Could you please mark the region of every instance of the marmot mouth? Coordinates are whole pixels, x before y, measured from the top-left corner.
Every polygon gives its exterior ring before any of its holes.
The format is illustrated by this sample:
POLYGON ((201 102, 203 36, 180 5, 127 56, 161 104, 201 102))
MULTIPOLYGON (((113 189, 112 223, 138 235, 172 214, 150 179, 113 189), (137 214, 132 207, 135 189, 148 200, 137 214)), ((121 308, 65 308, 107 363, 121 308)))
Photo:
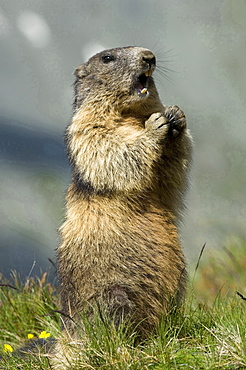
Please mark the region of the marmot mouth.
POLYGON ((138 76, 137 81, 135 85, 135 89, 136 89, 139 96, 147 96, 149 93, 147 88, 148 82, 149 77, 152 75, 152 71, 150 68, 149 70, 138 76))

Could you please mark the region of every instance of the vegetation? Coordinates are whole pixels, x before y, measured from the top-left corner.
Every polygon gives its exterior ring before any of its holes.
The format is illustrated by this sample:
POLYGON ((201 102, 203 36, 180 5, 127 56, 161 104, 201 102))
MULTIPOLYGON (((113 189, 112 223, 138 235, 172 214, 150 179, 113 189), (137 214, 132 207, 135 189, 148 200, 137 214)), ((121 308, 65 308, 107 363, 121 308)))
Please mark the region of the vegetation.
MULTIPOLYGON (((158 335, 153 335, 148 341, 134 346, 134 336, 126 336, 123 330, 116 331, 112 326, 107 325, 99 316, 93 326, 85 319, 85 328, 88 339, 84 348, 83 359, 79 364, 70 367, 70 369, 136 370, 145 369, 163 370, 168 369, 241 369, 246 368, 246 279, 246 244, 237 240, 233 240, 221 251, 210 252, 205 249, 198 264, 191 275, 190 284, 186 300, 182 306, 171 311, 161 324, 158 335)), ((2 280, 0 290, 0 353, 2 357, 0 361, 0 369, 51 369, 50 360, 48 354, 42 354, 41 350, 23 357, 16 352, 19 347, 32 342, 33 338, 56 338, 60 333, 59 313, 55 312, 59 306, 55 287, 47 279, 47 272, 39 279, 27 279, 24 285, 20 283, 20 279, 14 274, 11 282, 2 280)))

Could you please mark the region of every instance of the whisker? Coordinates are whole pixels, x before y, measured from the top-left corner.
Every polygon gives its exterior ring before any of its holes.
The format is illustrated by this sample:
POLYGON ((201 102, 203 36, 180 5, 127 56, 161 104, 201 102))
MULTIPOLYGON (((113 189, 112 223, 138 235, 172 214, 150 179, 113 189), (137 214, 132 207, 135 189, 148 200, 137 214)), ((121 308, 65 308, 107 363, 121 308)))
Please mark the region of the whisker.
POLYGON ((172 70, 168 70, 164 68, 162 69, 159 67, 156 68, 157 73, 158 73, 166 80, 173 84, 174 83, 174 79, 169 75, 169 72, 173 72, 172 70))
POLYGON ((165 71, 169 72, 178 73, 177 71, 171 68, 164 66, 158 65, 157 68, 158 69, 165 72, 165 71))

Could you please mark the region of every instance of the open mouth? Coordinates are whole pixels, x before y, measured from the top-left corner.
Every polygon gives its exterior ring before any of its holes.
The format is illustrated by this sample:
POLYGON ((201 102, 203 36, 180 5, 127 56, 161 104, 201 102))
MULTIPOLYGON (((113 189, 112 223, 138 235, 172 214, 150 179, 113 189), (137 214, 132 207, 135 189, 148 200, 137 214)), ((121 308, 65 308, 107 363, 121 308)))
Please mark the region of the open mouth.
POLYGON ((148 80, 151 75, 152 75, 152 71, 150 68, 149 70, 142 74, 138 76, 137 81, 135 85, 135 89, 136 89, 139 96, 146 96, 149 94, 148 91, 147 87, 148 85, 148 80))

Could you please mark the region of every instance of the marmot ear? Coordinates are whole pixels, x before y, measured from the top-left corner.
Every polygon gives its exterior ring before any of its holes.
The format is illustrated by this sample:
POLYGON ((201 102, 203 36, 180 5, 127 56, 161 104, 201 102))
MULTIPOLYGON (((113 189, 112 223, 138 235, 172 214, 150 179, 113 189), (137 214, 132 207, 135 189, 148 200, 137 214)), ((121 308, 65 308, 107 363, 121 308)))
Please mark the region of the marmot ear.
POLYGON ((84 77, 88 74, 85 68, 84 64, 83 64, 79 66, 75 69, 75 70, 73 74, 79 78, 83 78, 84 77))

